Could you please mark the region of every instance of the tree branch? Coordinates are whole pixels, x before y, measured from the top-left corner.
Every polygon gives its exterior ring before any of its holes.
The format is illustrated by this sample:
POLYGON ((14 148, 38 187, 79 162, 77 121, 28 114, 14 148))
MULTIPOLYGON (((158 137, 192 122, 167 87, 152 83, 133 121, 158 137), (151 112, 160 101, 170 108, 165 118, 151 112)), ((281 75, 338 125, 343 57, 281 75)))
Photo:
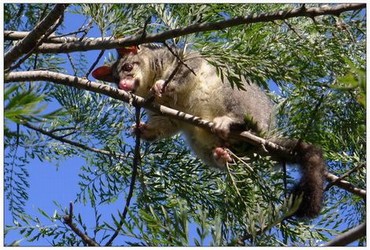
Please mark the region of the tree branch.
MULTIPOLYGON (((12 82, 33 81, 48 81, 81 89, 87 90, 106 95, 111 97, 131 104, 136 107, 142 107, 157 113, 195 125, 209 130, 213 127, 213 123, 203 119, 168 107, 155 103, 149 102, 143 98, 119 89, 111 87, 108 85, 101 84, 74 76, 48 71, 24 71, 20 72, 12 72, 5 75, 4 83, 12 82)), ((277 152, 282 155, 282 158, 293 159, 294 157, 289 150, 277 144, 271 142, 246 131, 240 132, 231 132, 231 137, 245 141, 254 146, 260 149, 261 153, 267 151, 271 153, 277 152)))
POLYGON ((330 189, 330 187, 332 187, 335 183, 336 182, 340 181, 345 179, 347 177, 353 173, 357 171, 361 168, 365 168, 366 167, 364 163, 361 164, 351 169, 344 174, 339 177, 338 178, 335 182, 332 182, 327 185, 324 190, 326 191, 330 189))
POLYGON ((330 182, 328 183, 333 183, 333 185, 337 186, 351 193, 355 194, 360 197, 364 199, 366 199, 366 190, 361 189, 356 187, 351 183, 347 181, 343 180, 339 177, 334 175, 334 174, 327 172, 326 171, 325 176, 326 180, 330 182))
MULTIPOLYGON (((81 40, 81 38, 73 36, 61 36, 51 35, 47 37, 44 42, 49 43, 64 43, 75 42, 81 40)), ((30 32, 24 31, 19 31, 7 30, 5 31, 4 32, 4 40, 15 41, 20 40, 26 37, 30 32)))
MULTIPOLYGON (((25 72, 12 72, 4 75, 4 83, 14 82, 37 81, 47 81, 77 88, 87 90, 106 95, 115 99, 121 100, 131 104, 136 107, 142 107, 162 115, 186 122, 187 123, 204 128, 210 131, 214 123, 203 119, 153 102, 147 102, 145 99, 122 90, 94 82, 74 76, 47 71, 27 71, 25 72)), ((262 153, 275 154, 279 154, 280 158, 293 161, 294 157, 291 153, 291 151, 277 144, 257 136, 244 130, 243 132, 231 132, 231 137, 244 141, 254 146, 262 153)), ((337 181, 338 177, 326 171, 325 176, 329 182, 336 182, 335 185, 361 197, 366 198, 366 191, 355 187, 350 183, 343 180, 337 181)))
POLYGON ((366 236, 366 222, 363 222, 363 223, 354 228, 353 228, 338 236, 334 239, 324 245, 325 246, 345 246, 365 236, 366 236))
POLYGON ((63 15, 64 11, 68 4, 57 4, 52 11, 38 24, 36 26, 31 32, 18 43, 7 52, 4 57, 4 68, 6 69, 10 67, 12 63, 16 61, 19 57, 30 52, 30 51, 34 49, 38 42, 44 35, 48 31, 50 27, 54 25, 59 18, 63 15))
MULTIPOLYGON (((115 232, 106 244, 106 246, 111 246, 113 242, 113 241, 118 235, 124 223, 125 218, 126 218, 131 201, 133 195, 133 191, 134 189, 139 165, 141 160, 140 149, 140 133, 136 133, 135 146, 135 155, 133 163, 133 169, 129 190, 124 209, 121 216, 119 225, 116 230, 115 232)), ((140 123, 140 108, 136 106, 136 114, 135 112, 136 120, 136 126, 138 127, 140 123)))
MULTIPOLYGON (((51 26, 42 36, 41 38, 37 40, 36 44, 32 47, 32 49, 25 54, 21 59, 19 59, 17 63, 9 68, 7 70, 11 71, 17 68, 32 55, 37 48, 39 46, 44 43, 45 39, 50 35, 62 24, 64 17, 64 12, 63 12, 60 17, 56 22, 56 23, 51 26)), ((36 67, 35 65, 34 68, 36 67)))
POLYGON ((70 205, 69 214, 68 214, 63 217, 64 223, 70 227, 72 231, 78 235, 86 245, 91 246, 99 246, 99 244, 84 233, 73 223, 73 205, 71 202, 70 205))
POLYGON ((365 3, 358 4, 340 4, 333 6, 326 6, 307 8, 302 8, 300 7, 285 11, 279 11, 272 13, 265 13, 257 15, 252 14, 247 16, 236 17, 231 19, 212 23, 198 23, 182 28, 175 29, 155 34, 147 34, 143 36, 140 34, 136 36, 117 39, 112 40, 112 37, 102 38, 87 38, 80 41, 68 42, 61 44, 44 44, 38 47, 37 52, 42 53, 64 53, 78 51, 110 49, 153 42, 163 42, 169 39, 194 33, 217 30, 223 30, 230 27, 254 23, 275 21, 276 20, 283 20, 295 17, 308 17, 312 18, 324 15, 339 15, 344 12, 362 9, 367 7, 365 3))
POLYGON ((38 127, 31 125, 33 124, 27 123, 26 122, 21 124, 22 125, 26 127, 31 129, 48 136, 52 138, 61 142, 66 143, 79 148, 93 152, 100 154, 101 154, 120 159, 127 159, 127 156, 122 155, 111 152, 104 150, 91 147, 85 145, 80 143, 69 140, 64 138, 64 136, 58 136, 53 133, 54 132, 48 131, 47 131, 38 127))

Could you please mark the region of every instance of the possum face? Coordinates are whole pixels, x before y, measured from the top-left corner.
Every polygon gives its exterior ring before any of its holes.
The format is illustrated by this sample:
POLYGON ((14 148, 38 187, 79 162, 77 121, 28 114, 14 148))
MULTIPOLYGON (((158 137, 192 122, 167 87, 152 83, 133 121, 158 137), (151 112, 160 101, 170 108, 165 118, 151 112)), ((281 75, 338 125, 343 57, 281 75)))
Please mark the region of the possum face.
POLYGON ((131 52, 129 53, 121 54, 121 58, 117 61, 113 71, 113 76, 118 87, 120 89, 131 92, 143 97, 147 97, 154 83, 156 72, 155 68, 153 67, 153 63, 154 59, 149 50, 140 49, 135 53, 131 52))
POLYGON ((143 97, 146 97, 150 89, 153 84, 154 78, 155 73, 149 66, 151 58, 140 50, 136 50, 134 51, 123 51, 125 52, 118 51, 120 55, 119 59, 111 66, 102 66, 94 70, 92 74, 96 79, 115 83, 119 89, 134 93, 143 97))
POLYGON ((143 76, 141 67, 141 63, 136 55, 131 56, 129 55, 120 59, 116 64, 113 71, 113 76, 118 87, 120 89, 131 92, 135 92, 139 87, 143 81, 143 76))

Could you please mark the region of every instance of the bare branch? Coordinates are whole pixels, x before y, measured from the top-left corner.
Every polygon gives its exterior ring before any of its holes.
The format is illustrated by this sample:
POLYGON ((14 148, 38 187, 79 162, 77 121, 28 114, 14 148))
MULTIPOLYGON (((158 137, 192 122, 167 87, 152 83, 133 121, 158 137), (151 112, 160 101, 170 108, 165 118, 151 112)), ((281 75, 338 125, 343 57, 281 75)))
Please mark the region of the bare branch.
POLYGON ((99 244, 84 233, 73 223, 73 205, 71 202, 70 205, 69 214, 64 216, 63 219, 64 219, 64 223, 70 227, 72 231, 78 235, 86 245, 91 246, 99 246, 99 244))
MULTIPOLYGON (((59 36, 51 35, 45 39, 45 42, 48 43, 62 43, 75 42, 80 40, 80 38, 79 37, 71 36, 59 36)), ((8 40, 13 41, 20 40, 26 37, 30 32, 20 31, 11 31, 7 30, 9 31, 4 31, 4 40, 8 40)))
POLYGON ((347 172, 339 177, 338 178, 335 182, 332 182, 328 184, 325 188, 325 191, 329 190, 335 183, 340 181, 344 179, 353 173, 357 171, 361 168, 365 168, 366 167, 364 163, 362 164, 361 164, 351 169, 347 172))
POLYGON ((136 36, 117 39, 112 40, 112 38, 87 38, 80 41, 64 43, 65 44, 44 44, 38 47, 37 53, 64 53, 78 51, 110 49, 153 42, 163 42, 169 39, 195 33, 216 30, 223 30, 230 27, 254 23, 275 21, 276 20, 283 20, 295 17, 308 17, 313 18, 317 16, 328 15, 339 15, 344 12, 367 8, 365 3, 358 4, 340 4, 333 6, 326 6, 307 8, 297 8, 285 11, 279 11, 272 13, 265 13, 257 15, 252 14, 244 17, 237 17, 223 21, 211 23, 198 23, 182 28, 175 29, 155 34, 147 34, 144 36, 140 34, 136 36))
POLYGON ((354 228, 353 228, 338 236, 336 238, 329 242, 324 245, 325 246, 345 246, 365 236, 366 236, 366 222, 363 222, 363 223, 354 228))
POLYGON ((327 172, 325 174, 326 180, 333 184, 334 185, 339 187, 351 193, 355 194, 360 197, 364 199, 366 199, 366 190, 361 189, 356 187, 351 183, 347 181, 343 180, 331 173, 327 172))
MULTIPOLYGON (((130 185, 128 194, 126 200, 125 206, 123 211, 121 215, 120 222, 115 232, 106 244, 106 246, 111 246, 114 240, 118 235, 123 225, 126 218, 131 201, 138 171, 138 167, 140 163, 141 159, 140 150, 140 133, 136 133, 135 148, 135 155, 133 163, 133 168, 130 185)), ((140 108, 136 106, 136 113, 135 111, 136 121, 136 126, 138 127, 140 123, 140 108)))
MULTIPOLYGON (((44 42, 49 43, 64 43, 80 41, 81 39, 85 37, 89 29, 91 29, 92 24, 92 20, 90 20, 88 24, 80 28, 76 31, 71 33, 60 35, 51 35, 46 38, 44 42), (71 36, 79 33, 83 33, 83 37, 71 36)), ((7 31, 4 31, 4 40, 7 41, 15 41, 20 40, 26 37, 30 32, 26 31, 5 30, 7 31)))
MULTIPOLYGON (((115 99, 121 100, 131 104, 136 107, 142 107, 162 115, 186 122, 206 129, 211 130, 213 123, 204 119, 152 102, 148 102, 143 98, 129 93, 123 90, 111 87, 108 85, 101 84, 77 77, 64 74, 47 71, 29 71, 25 72, 12 72, 5 75, 4 83, 14 82, 35 81, 46 81, 91 91, 109 96, 115 99)), ((255 135, 247 131, 241 132, 232 132, 231 137, 244 141, 256 147, 262 153, 267 151, 270 154, 279 154, 280 159, 294 160, 294 157, 291 153, 291 151, 277 144, 255 135)), ((366 191, 355 187, 350 183, 340 179, 335 185, 361 197, 366 198, 366 191)), ((339 177, 326 171, 325 176, 329 182, 335 182, 339 177)))
POLYGON ((11 64, 15 61, 21 56, 28 53, 35 48, 40 38, 42 38, 46 32, 50 29, 63 14, 65 9, 69 4, 57 4, 51 12, 24 38, 7 52, 4 57, 4 67, 5 69, 9 68, 11 64))

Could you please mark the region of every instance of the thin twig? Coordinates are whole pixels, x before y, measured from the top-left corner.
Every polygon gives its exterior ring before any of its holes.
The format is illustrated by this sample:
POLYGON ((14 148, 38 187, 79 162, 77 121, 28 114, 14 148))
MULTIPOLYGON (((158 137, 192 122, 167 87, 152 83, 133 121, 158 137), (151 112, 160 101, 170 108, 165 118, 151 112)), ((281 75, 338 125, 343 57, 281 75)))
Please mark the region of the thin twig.
POLYGON ((81 37, 79 39, 80 41, 84 39, 87 35, 89 31, 89 30, 93 28, 93 19, 90 18, 89 22, 85 25, 83 25, 83 26, 79 28, 77 32, 82 33, 83 33, 81 37))
MULTIPOLYGON (((180 67, 181 67, 181 63, 178 61, 177 60, 177 64, 176 66, 170 75, 165 81, 163 84, 161 91, 163 93, 164 93, 167 86, 173 79, 177 73, 180 67)), ((155 96, 154 95, 153 93, 151 97, 150 95, 149 98, 147 101, 153 101, 155 96)))
POLYGON ((194 75, 196 75, 195 71, 186 64, 183 59, 185 58, 181 58, 178 54, 177 52, 176 54, 174 50, 173 52, 173 49, 165 42, 162 43, 166 46, 166 47, 171 53, 173 55, 177 58, 178 61, 188 69, 189 69, 190 72, 194 75))
MULTIPOLYGON (((141 161, 140 150, 140 133, 136 133, 135 148, 134 153, 135 151, 135 154, 133 162, 133 167, 130 185, 128 194, 126 200, 124 209, 120 217, 120 222, 116 230, 112 236, 108 241, 105 246, 111 246, 114 240, 118 235, 120 230, 121 230, 127 215, 130 204, 132 198, 136 180, 138 170, 138 166, 139 166, 141 161)), ((140 124, 140 107, 136 107, 135 111, 136 121, 137 128, 140 124)))
MULTIPOLYGON (((180 58, 178 54, 174 52, 170 46, 165 42, 163 43, 171 53, 177 60, 176 62, 176 66, 171 73, 167 79, 165 79, 165 81, 162 86, 161 93, 165 92, 165 90, 167 86, 173 79, 177 73, 181 66, 181 65, 185 65, 194 75, 196 75, 194 71, 187 65, 183 62, 182 58, 180 58)), ((146 101, 149 102, 153 102, 155 99, 155 95, 152 91, 148 97, 147 97, 146 101)))
POLYGON ((317 119, 316 119, 318 115, 317 116, 320 107, 324 100, 325 94, 322 94, 320 98, 316 104, 312 112, 310 113, 312 114, 302 134, 305 135, 307 135, 309 131, 313 126, 312 124, 315 122, 317 122, 317 119))
POLYGON ((101 50, 97 58, 91 66, 87 72, 85 76, 87 78, 96 66, 100 60, 103 55, 104 55, 105 51, 106 50, 102 50, 102 52, 101 50))
POLYGON ((52 138, 61 142, 66 143, 79 148, 93 152, 100 154, 101 154, 120 159, 127 159, 127 156, 126 156, 119 154, 115 154, 114 152, 110 152, 105 150, 95 148, 87 146, 83 144, 69 140, 64 138, 65 136, 66 135, 60 136, 56 135, 52 132, 44 130, 29 123, 25 122, 20 125, 22 125, 28 128, 36 131, 52 138))
POLYGON ((71 53, 66 53, 66 55, 71 66, 72 70, 74 73, 74 75, 77 75, 78 72, 75 66, 72 58, 70 54, 71 53))
POLYGON ((48 131, 51 133, 59 132, 60 131, 71 130, 75 131, 78 129, 75 127, 65 127, 63 128, 58 128, 50 130, 48 131))
POLYGON ((141 36, 141 40, 145 39, 147 32, 146 30, 148 25, 150 22, 152 17, 150 15, 146 20, 144 24, 143 31, 141 36))
POLYGON ((73 222, 73 205, 74 204, 70 203, 69 214, 68 214, 63 217, 64 223, 70 227, 73 232, 79 236, 86 245, 91 246, 100 246, 97 242, 92 239, 86 234, 81 231, 73 222))
POLYGON ((293 33, 294 33, 301 39, 299 40, 303 40, 309 42, 309 39, 304 39, 292 25, 286 20, 282 21, 285 23, 283 24, 286 24, 291 31, 292 29, 293 33))

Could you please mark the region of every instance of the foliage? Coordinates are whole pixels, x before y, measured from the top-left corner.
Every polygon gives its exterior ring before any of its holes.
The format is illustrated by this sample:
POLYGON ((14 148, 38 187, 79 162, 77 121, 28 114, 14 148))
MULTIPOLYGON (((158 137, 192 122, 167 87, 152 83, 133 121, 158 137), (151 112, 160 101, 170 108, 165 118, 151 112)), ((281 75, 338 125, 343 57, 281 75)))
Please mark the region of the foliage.
MULTIPOLYGON (((87 235, 101 245, 105 245, 122 222, 123 225, 113 246, 223 246, 244 244, 254 246, 315 246, 326 242, 341 231, 354 227, 365 220, 365 201, 335 186, 326 190, 326 205, 320 217, 312 221, 305 220, 283 219, 292 212, 292 202, 287 197, 286 187, 294 185, 298 175, 289 165, 287 177, 269 157, 256 156, 253 160, 242 158, 225 172, 210 170, 191 154, 181 136, 149 144, 143 142, 140 149, 141 160, 133 197, 126 217, 122 219, 122 212, 125 208, 121 200, 128 196, 134 158, 135 141, 130 129, 135 120, 133 108, 129 105, 99 94, 44 82, 7 84, 4 89, 5 111, 5 164, 4 168, 6 209, 11 210, 11 218, 6 218, 5 243, 12 245, 39 245, 43 237, 53 246, 82 246, 87 244, 66 225, 64 216, 70 213, 67 205, 54 202, 55 210, 51 216, 42 208, 38 208, 39 216, 32 216, 30 212, 24 209, 28 199, 29 179, 29 166, 35 158, 42 162, 49 161, 63 168, 65 159, 83 159, 85 163, 80 169, 78 190, 74 201, 73 222, 87 235), (19 233, 19 240, 9 240, 11 231, 19 233), (52 132, 58 139, 52 139, 44 132, 52 132), (105 207, 112 208, 109 215, 103 212, 105 207), (75 144, 65 143, 61 139, 67 139, 75 144)), ((353 170, 346 180, 365 190, 366 163, 365 80, 366 14, 362 11, 350 11, 337 16, 324 15, 314 19, 303 17, 231 27, 223 30, 196 33, 171 39, 168 44, 197 50, 216 66, 220 75, 230 81, 233 86, 241 88, 240 78, 247 77, 266 89, 277 104, 279 133, 308 141, 319 145, 324 149, 329 171, 341 176, 353 170)), ((75 4, 67 9, 64 19, 81 18, 99 29, 101 36, 123 37, 145 33, 152 34, 203 22, 216 22, 236 17, 284 10, 299 6, 290 4, 75 4)), ((81 52, 68 55, 35 53, 15 70, 46 69, 83 77, 95 61, 81 52)), ((4 4, 5 30, 30 30, 54 7, 49 4, 4 4)), ((80 31, 70 30, 64 22, 57 30, 57 34, 81 33, 92 34, 91 26, 81 27, 80 31)), ((14 42, 4 41, 5 52, 13 46, 14 42)), ((365 239, 360 239, 357 244, 366 245, 365 239)), ((146 118, 144 111, 140 118, 146 118)), ((113 61, 110 54, 107 60, 113 61)))

